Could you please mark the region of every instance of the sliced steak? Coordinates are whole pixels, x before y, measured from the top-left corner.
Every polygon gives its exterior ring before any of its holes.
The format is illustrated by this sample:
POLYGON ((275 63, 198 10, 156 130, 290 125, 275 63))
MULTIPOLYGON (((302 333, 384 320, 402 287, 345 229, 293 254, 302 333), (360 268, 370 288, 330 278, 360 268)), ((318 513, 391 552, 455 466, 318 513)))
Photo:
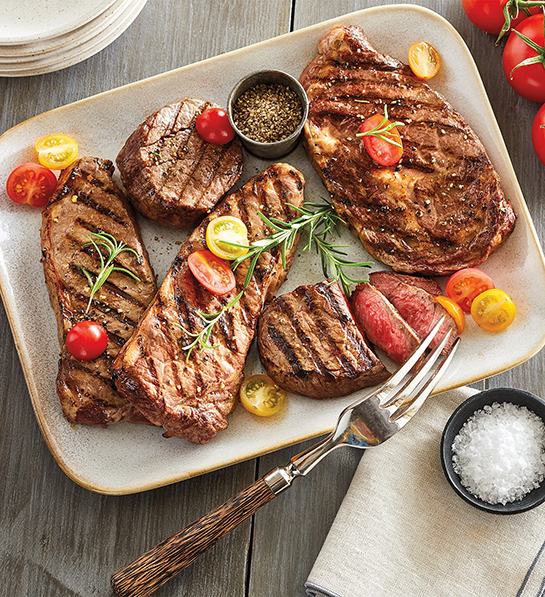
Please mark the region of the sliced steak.
POLYGON ((378 289, 369 283, 360 283, 355 289, 351 297, 352 309, 356 320, 363 330, 369 341, 382 350, 396 363, 401 364, 408 359, 420 343, 420 338, 394 307, 378 289))
POLYGON ((261 254, 250 284, 236 304, 225 312, 213 328, 208 344, 214 348, 194 349, 188 357, 185 349, 205 326, 199 312, 209 314, 216 313, 235 298, 242 289, 248 266, 247 260, 236 270, 237 288, 225 296, 214 295, 197 282, 188 268, 187 259, 190 254, 206 247, 205 233, 208 223, 216 217, 230 215, 243 219, 248 229, 250 243, 272 233, 258 213, 285 221, 297 218, 299 213, 287 204, 299 207, 303 201, 304 178, 298 171, 286 164, 274 164, 253 178, 239 190, 225 199, 201 224, 182 246, 156 296, 132 337, 119 354, 114 366, 117 389, 152 422, 165 428, 167 437, 176 436, 197 443, 206 443, 228 425, 227 416, 235 409, 242 380, 245 360, 257 326, 257 320, 266 301, 270 299, 284 280, 295 255, 296 245, 288 252, 286 270, 282 266, 280 248, 261 254))
MULTIPOLYGON (((434 325, 444 316, 445 320, 436 337, 430 345, 432 349, 443 339, 444 335, 452 329, 456 330, 456 324, 454 320, 440 304, 436 301, 434 297, 421 288, 402 283, 398 285, 388 297, 390 302, 392 303, 399 313, 418 335, 422 339, 429 333, 434 325)), ((454 333, 444 350, 445 354, 450 348, 454 342, 456 335, 454 333)))
POLYGON ((206 109, 220 107, 210 102, 187 98, 177 103, 166 106, 146 119, 130 136, 117 157, 116 162, 129 199, 142 215, 163 225, 173 228, 193 228, 211 211, 224 195, 239 179, 243 165, 242 147, 238 138, 224 145, 214 145, 203 140, 196 131, 195 123, 198 116, 206 109))
POLYGON ((364 387, 375 385, 389 376, 389 372, 371 350, 353 317, 344 294, 338 285, 324 282, 319 284, 299 287, 292 292, 275 298, 265 309, 260 319, 258 335, 258 347, 261 361, 271 378, 279 385, 288 391, 314 398, 325 398, 348 395, 364 387))
POLYGON ((57 389, 65 416, 71 422, 104 427, 120 421, 144 422, 144 418, 134 407, 118 394, 111 378, 110 367, 119 350, 131 335, 140 317, 156 292, 155 280, 132 208, 111 177, 114 169, 112 162, 96 158, 86 157, 78 160, 61 174, 56 191, 44 210, 41 230, 42 260, 51 303, 56 315, 61 352, 57 382, 57 389), (133 253, 122 252, 114 263, 130 270, 139 278, 139 282, 124 273, 113 271, 94 298, 87 314, 90 289, 80 265, 96 276, 101 267, 95 250, 89 245, 91 233, 108 233, 135 251, 140 259, 140 263, 133 253), (108 331, 108 344, 106 352, 93 361, 85 362, 77 360, 68 352, 65 342, 67 334, 74 324, 86 319, 97 321, 108 331))
POLYGON ((433 296, 439 296, 443 294, 442 290, 435 280, 423 277, 406 275, 388 271, 372 272, 369 276, 369 282, 376 288, 386 297, 388 298, 395 288, 401 283, 412 285, 424 290, 433 296))
POLYGON ((304 70, 300 79, 310 101, 309 115, 305 127, 305 144, 309 157, 331 195, 334 206, 371 255, 399 272, 442 275, 482 263, 508 236, 515 224, 515 215, 501 188, 499 179, 480 141, 464 119, 442 96, 412 74, 410 68, 392 57, 378 53, 358 27, 340 26, 329 30, 320 40, 317 55, 304 70), (405 123, 398 128, 403 144, 403 159, 393 167, 382 167, 373 161, 358 136, 362 121, 375 114, 384 114, 385 107, 391 120, 405 123))

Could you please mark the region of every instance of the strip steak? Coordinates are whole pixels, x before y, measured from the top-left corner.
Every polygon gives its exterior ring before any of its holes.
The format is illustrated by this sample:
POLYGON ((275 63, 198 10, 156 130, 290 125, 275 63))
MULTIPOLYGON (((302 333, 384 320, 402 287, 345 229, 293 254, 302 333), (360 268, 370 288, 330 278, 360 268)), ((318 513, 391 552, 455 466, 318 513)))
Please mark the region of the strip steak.
POLYGON ((44 210, 41 231, 42 261, 51 304, 56 314, 61 354, 57 379, 57 389, 65 416, 71 422, 104 427, 120 421, 146 422, 143 416, 116 391, 110 372, 111 364, 122 346, 131 335, 140 317, 156 292, 155 280, 132 208, 111 177, 114 169, 112 162, 90 157, 86 157, 78 160, 62 172, 55 192, 44 210), (88 246, 90 233, 106 232, 136 251, 140 258, 140 264, 133 254, 124 252, 115 260, 117 264, 132 271, 142 281, 138 282, 121 272, 113 272, 93 300, 89 312, 85 313, 89 298, 88 282, 79 265, 96 275, 101 267, 93 248, 88 246), (68 331, 77 323, 86 319, 97 321, 108 331, 108 344, 106 352, 93 361, 83 362, 76 359, 68 352, 65 342, 68 331))
POLYGON ((150 116, 132 133, 118 155, 116 162, 129 199, 142 215, 165 226, 173 228, 194 228, 216 205, 224 195, 239 179, 243 165, 242 145, 237 137, 225 145, 210 144, 201 138, 195 128, 196 119, 205 109, 221 107, 216 104, 200 100, 186 98, 180 102, 166 106, 150 116))
POLYGON ((389 372, 370 349, 351 312, 346 297, 338 285, 324 282, 315 285, 301 286, 291 292, 275 298, 265 309, 260 319, 258 335, 258 347, 261 361, 270 376, 278 385, 291 392, 319 399, 347 395, 365 387, 375 385, 389 376, 389 372))
POLYGON ((216 348, 192 351, 188 359, 184 348, 194 340, 188 332, 197 333, 203 329, 203 322, 197 312, 216 313, 241 291, 248 266, 247 260, 236 270, 237 288, 225 296, 213 295, 197 281, 188 269, 187 258, 194 251, 206 248, 205 234, 208 223, 216 217, 230 215, 242 219, 248 228, 250 243, 272 233, 258 213, 286 221, 298 218, 298 212, 287 204, 299 206, 303 203, 304 178, 297 170, 286 164, 274 164, 253 178, 238 191, 228 197, 207 217, 182 246, 156 296, 131 339, 120 353, 114 365, 117 389, 152 422, 165 428, 167 437, 176 436, 197 443, 206 443, 228 425, 227 417, 236 407, 246 358, 263 306, 274 294, 285 278, 295 255, 296 243, 287 256, 287 267, 283 270, 279 248, 261 255, 251 281, 238 303, 225 312, 213 329, 209 344, 216 348))
POLYGON ((388 271, 379 271, 370 273, 369 278, 369 282, 376 288, 386 297, 388 298, 397 286, 402 283, 415 286, 424 290, 433 296, 439 296, 443 294, 442 290, 435 280, 419 276, 411 276, 388 271))
POLYGON ((360 27, 340 26, 329 30, 319 41, 318 54, 303 71, 300 80, 310 100, 309 116, 305 126, 305 143, 308 154, 331 196, 335 208, 371 255, 399 272, 445 275, 466 267, 480 264, 502 243, 513 229, 515 215, 501 188, 499 179, 480 141, 461 115, 454 110, 442 96, 412 74, 410 68, 392 57, 380 54, 368 41, 360 27), (384 114, 385 107, 391 120, 405 123, 398 128, 403 144, 403 158, 396 166, 382 167, 373 161, 358 136, 362 121, 377 113, 384 114))

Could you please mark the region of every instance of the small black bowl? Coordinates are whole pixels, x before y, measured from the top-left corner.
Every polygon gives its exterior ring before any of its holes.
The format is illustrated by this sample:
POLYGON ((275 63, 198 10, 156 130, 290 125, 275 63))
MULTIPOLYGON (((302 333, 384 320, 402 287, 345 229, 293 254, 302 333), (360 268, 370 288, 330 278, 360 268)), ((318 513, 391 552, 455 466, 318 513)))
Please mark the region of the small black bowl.
POLYGON ((444 473, 447 479, 457 494, 470 504, 480 509, 491 513, 504 514, 513 514, 523 512, 542 504, 545 500, 545 481, 538 487, 519 500, 502 504, 492 504, 482 501, 471 493, 461 484, 459 476, 454 472, 452 460, 452 443, 463 425, 472 414, 486 406, 496 402, 501 403, 507 402, 526 407, 545 421, 545 401, 531 393, 521 390, 509 388, 499 388, 485 391, 476 394, 464 402, 453 412, 444 429, 441 442, 441 459, 444 473))

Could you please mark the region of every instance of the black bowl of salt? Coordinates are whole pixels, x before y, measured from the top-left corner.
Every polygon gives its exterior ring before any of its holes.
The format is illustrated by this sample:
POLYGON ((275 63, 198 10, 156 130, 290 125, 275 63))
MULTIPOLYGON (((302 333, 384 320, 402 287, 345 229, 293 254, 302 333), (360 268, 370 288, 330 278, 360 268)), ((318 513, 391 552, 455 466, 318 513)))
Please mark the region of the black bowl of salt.
POLYGON ((531 393, 521 390, 509 388, 499 388, 484 391, 474 395, 459 406, 450 417, 443 432, 441 444, 441 459, 444 472, 449 482, 458 495, 471 505, 488 512, 500 514, 512 514, 524 512, 545 502, 545 401, 531 393))

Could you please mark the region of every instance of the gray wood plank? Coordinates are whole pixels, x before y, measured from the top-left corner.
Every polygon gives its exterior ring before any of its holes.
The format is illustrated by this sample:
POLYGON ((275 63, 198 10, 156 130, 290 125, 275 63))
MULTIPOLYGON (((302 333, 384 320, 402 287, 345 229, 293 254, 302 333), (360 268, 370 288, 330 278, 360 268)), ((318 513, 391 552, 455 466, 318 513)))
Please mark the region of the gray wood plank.
MULTIPOLYGON (((174 485, 137 495, 115 497, 98 495, 81 488, 66 477, 56 464, 42 438, 34 416, 3 306, 0 310, 0 466, 3 481, 0 490, 0 594, 12 597, 81 597, 109 594, 109 577, 114 570, 250 484, 255 478, 256 462, 251 461, 174 485)), ((283 33, 289 29, 290 0, 277 2, 234 0, 185 1, 173 0, 149 0, 140 16, 122 36, 99 54, 69 69, 41 76, 24 78, 0 78, 0 133, 30 117, 63 104, 283 33)), ((241 597, 245 594, 251 526, 248 521, 156 595, 204 597, 221 594, 241 597)), ((4 181, 8 173, 2 173, 0 180, 4 181)), ((35 292, 46 291, 40 285, 35 292)))

